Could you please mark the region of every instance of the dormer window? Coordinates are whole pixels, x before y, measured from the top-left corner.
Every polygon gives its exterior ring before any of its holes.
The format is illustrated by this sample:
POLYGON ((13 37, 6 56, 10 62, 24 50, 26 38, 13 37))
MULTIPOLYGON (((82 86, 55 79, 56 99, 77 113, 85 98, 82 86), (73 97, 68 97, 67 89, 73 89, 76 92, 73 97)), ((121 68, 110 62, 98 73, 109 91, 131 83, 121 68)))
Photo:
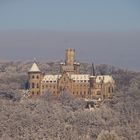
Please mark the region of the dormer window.
POLYGON ((101 80, 101 77, 99 77, 99 80, 101 80))

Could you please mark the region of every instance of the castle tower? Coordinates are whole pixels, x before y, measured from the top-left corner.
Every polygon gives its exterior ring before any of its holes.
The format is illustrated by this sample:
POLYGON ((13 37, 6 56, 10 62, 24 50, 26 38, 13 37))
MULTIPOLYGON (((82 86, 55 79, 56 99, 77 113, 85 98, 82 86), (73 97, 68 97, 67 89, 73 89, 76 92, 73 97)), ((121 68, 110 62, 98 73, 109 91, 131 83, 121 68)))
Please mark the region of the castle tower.
POLYGON ((42 75, 42 74, 38 67, 36 62, 34 62, 31 68, 28 73, 29 85, 29 91, 31 96, 34 96, 35 94, 35 96, 40 94, 41 81, 42 75))
POLYGON ((73 65, 75 60, 75 49, 68 48, 70 49, 66 49, 66 65, 73 65))
POLYGON ((66 55, 65 63, 60 63, 60 71, 61 73, 66 72, 68 72, 70 74, 79 74, 80 68, 80 63, 77 63, 75 60, 75 49, 67 48, 69 49, 66 49, 65 57, 66 55))

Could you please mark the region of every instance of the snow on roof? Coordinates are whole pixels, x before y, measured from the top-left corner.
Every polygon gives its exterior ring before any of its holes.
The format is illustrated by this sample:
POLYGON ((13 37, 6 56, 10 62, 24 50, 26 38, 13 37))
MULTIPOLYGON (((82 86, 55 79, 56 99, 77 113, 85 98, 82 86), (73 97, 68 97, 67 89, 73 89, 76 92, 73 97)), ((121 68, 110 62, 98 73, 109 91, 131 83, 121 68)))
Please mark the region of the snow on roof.
POLYGON ((28 71, 31 72, 40 72, 40 71, 36 63, 34 62, 30 70, 28 71))
POLYGON ((50 81, 55 82, 62 76, 60 75, 45 75, 42 81, 44 82, 48 81, 49 83, 50 81))
POLYGON ((101 83, 99 82, 103 81, 103 83, 107 83, 111 82, 111 83, 115 81, 113 80, 112 76, 108 75, 99 75, 97 76, 96 77, 96 83, 101 83))
MULTIPOLYGON (((69 78, 73 80, 74 80, 74 81, 79 83, 80 82, 89 82, 91 76, 88 74, 72 74, 67 76, 71 77, 69 78)), ((96 83, 99 83, 103 81, 103 83, 107 83, 111 82, 111 83, 115 81, 113 80, 112 76, 108 75, 97 75, 99 76, 94 76, 96 79, 96 83)), ((42 82, 57 82, 58 80, 59 79, 60 79, 62 75, 45 75, 43 79, 42 78, 42 82)))
POLYGON ((70 78, 73 80, 77 81, 81 81, 85 80, 88 81, 90 76, 91 75, 85 74, 73 74, 69 76, 71 77, 70 78))

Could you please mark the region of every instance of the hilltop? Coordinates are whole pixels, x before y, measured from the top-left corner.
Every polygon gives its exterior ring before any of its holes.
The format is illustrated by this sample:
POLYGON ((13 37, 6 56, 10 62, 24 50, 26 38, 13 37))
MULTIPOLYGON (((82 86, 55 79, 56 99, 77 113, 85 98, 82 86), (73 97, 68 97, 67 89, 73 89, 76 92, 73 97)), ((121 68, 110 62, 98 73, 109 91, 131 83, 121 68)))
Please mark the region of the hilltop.
MULTIPOLYGON (((56 140, 60 139, 63 140, 68 139, 91 140, 93 139, 102 140, 103 137, 114 137, 114 140, 139 140, 140 136, 139 134, 140 126, 139 116, 140 112, 140 73, 121 69, 116 67, 103 64, 96 66, 96 74, 111 74, 116 82, 116 91, 113 95, 113 99, 105 102, 100 108, 92 112, 84 109, 85 104, 82 100, 78 99, 74 99, 66 93, 64 93, 59 97, 58 101, 53 99, 52 95, 45 95, 41 98, 37 100, 22 100, 20 94, 19 89, 24 89, 26 85, 27 79, 27 73, 32 64, 30 61, 26 62, 11 62, 9 61, 3 62, 1 60, 0 65, 0 130, 0 138, 9 140, 10 138, 19 140, 30 139, 42 139, 44 138, 49 140, 53 139, 56 140)), ((38 64, 41 70, 46 73, 52 73, 54 74, 59 72, 59 62, 39 62, 38 64)), ((81 73, 91 73, 91 65, 86 63, 81 63, 80 69, 81 73)))
MULTIPOLYGON (((20 88, 24 89, 28 76, 27 74, 33 62, 31 61, 24 62, 20 61, 0 61, 0 83, 1 81, 0 87, 0 91, 2 90, 11 89, 15 90, 20 88)), ((135 80, 136 80, 137 83, 139 80, 140 73, 132 71, 124 70, 120 68, 114 66, 103 64, 99 64, 101 65, 96 65, 96 74, 107 74, 112 75, 116 82, 118 90, 126 86, 128 86, 129 87, 132 81, 135 80)), ((60 69, 60 63, 59 61, 57 62, 38 62, 39 67, 41 70, 43 72, 47 74, 54 74, 59 73, 60 69)), ((85 63, 81 63, 80 70, 81 73, 91 74, 91 64, 85 63)))

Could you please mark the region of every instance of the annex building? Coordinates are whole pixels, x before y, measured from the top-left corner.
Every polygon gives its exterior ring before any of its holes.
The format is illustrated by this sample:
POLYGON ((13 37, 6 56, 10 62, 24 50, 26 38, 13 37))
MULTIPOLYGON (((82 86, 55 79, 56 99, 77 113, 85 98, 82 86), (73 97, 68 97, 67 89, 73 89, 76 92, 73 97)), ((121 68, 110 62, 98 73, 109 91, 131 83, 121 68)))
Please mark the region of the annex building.
POLYGON ((69 93, 69 94, 73 94, 75 97, 90 98, 94 98, 99 99, 110 98, 112 95, 113 90, 114 92, 114 87, 115 83, 111 75, 95 75, 94 68, 93 66, 93 71, 91 75, 89 74, 80 73, 80 63, 76 62, 75 57, 75 50, 73 49, 67 49, 66 52, 66 57, 64 62, 60 63, 60 73, 56 75, 50 74, 52 73, 46 75, 41 72, 36 62, 34 62, 31 68, 28 72, 29 86, 29 95, 32 96, 37 96, 47 93, 45 92, 49 92, 57 96, 62 92, 65 91, 69 93))

